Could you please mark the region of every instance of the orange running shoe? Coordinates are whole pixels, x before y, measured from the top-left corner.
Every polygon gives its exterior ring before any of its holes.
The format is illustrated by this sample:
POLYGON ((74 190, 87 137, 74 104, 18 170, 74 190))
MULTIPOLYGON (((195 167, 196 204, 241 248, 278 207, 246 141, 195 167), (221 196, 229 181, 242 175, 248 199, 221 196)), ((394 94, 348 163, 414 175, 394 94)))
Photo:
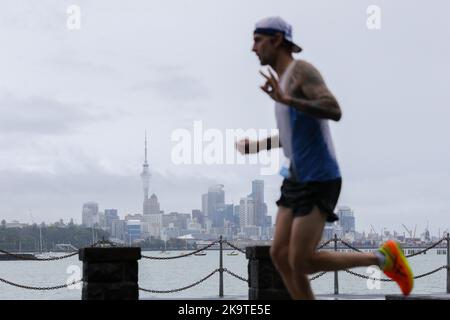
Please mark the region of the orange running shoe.
POLYGON ((389 240, 382 245, 379 249, 380 252, 384 254, 386 258, 385 263, 382 269, 384 273, 398 284, 402 292, 405 296, 410 294, 413 288, 414 283, 414 279, 412 271, 400 245, 397 241, 389 240))

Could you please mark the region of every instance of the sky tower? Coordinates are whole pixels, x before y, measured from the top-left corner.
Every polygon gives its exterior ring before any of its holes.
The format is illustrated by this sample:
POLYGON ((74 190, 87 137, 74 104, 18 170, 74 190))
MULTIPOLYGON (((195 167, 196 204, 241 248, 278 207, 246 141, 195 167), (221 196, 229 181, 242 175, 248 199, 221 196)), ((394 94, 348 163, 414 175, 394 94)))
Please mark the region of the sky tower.
POLYGON ((143 214, 147 214, 146 209, 149 197, 149 183, 150 177, 149 166, 147 160, 147 136, 145 131, 145 158, 142 171, 141 176, 143 187, 144 196, 143 205, 143 214))

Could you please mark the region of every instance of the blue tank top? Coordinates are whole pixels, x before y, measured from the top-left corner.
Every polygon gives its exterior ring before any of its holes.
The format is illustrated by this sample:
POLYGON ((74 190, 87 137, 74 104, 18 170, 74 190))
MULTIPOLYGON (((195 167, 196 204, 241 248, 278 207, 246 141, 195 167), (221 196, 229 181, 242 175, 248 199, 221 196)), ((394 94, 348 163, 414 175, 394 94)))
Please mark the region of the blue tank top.
MULTIPOLYGON (((275 108, 276 118, 280 136, 280 141, 285 155, 291 162, 292 167, 297 179, 301 182, 334 180, 341 177, 327 119, 320 119, 299 111, 292 107, 278 103, 276 103, 275 108)), ((288 67, 280 79, 280 86, 281 90, 285 90, 289 78, 294 66, 297 61, 294 60, 288 67)))
POLYGON ((292 151, 291 162, 297 178, 300 182, 319 181, 324 181, 336 179, 341 177, 340 170, 338 165, 332 140, 328 123, 328 120, 316 118, 291 108, 290 110, 292 133, 292 151))

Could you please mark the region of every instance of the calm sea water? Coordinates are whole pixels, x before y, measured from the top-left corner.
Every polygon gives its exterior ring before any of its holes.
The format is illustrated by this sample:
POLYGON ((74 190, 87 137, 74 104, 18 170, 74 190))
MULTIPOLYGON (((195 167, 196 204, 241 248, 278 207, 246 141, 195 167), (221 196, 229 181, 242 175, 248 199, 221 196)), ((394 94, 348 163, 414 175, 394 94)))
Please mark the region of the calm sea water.
MULTIPOLYGON (((219 251, 208 251, 206 256, 191 256, 183 258, 163 261, 143 259, 139 261, 139 287, 157 290, 163 290, 174 289, 186 286, 199 280, 207 275, 219 266, 219 251)), ((25 261, 0 261, 0 278, 30 286, 54 286, 64 284, 68 281, 81 278, 81 263, 75 255, 71 258, 49 262, 25 261)), ((18 288, 0 282, 0 299, 81 299, 81 288, 67 288, 49 291, 37 291, 18 288)), ((343 272, 339 272, 339 292, 345 294, 381 294, 400 293, 398 287, 392 283, 381 282, 381 288, 369 290, 367 286, 367 280, 358 278, 343 272)), ((178 293, 164 294, 154 294, 140 291, 140 298, 202 298, 218 296, 219 292, 219 277, 217 273, 210 278, 197 286, 178 293)), ((437 255, 436 250, 431 250, 425 255, 416 256, 410 259, 411 266, 416 275, 424 273, 446 264, 446 255, 437 255)), ((413 293, 431 293, 446 292, 446 271, 442 270, 432 275, 416 280, 413 293)), ((224 290, 225 298, 239 296, 246 297, 248 293, 248 284, 225 273, 224 278, 224 290)), ((247 261, 244 254, 240 253, 236 256, 227 256, 225 251, 223 256, 225 268, 247 279, 247 261)), ((315 294, 332 294, 334 289, 334 273, 329 273, 311 282, 315 294)), ((367 268, 357 268, 352 271, 368 275, 367 268)), ((163 256, 160 252, 142 252, 150 256, 163 256)), ((174 251, 165 256, 181 255, 181 251, 174 251)))

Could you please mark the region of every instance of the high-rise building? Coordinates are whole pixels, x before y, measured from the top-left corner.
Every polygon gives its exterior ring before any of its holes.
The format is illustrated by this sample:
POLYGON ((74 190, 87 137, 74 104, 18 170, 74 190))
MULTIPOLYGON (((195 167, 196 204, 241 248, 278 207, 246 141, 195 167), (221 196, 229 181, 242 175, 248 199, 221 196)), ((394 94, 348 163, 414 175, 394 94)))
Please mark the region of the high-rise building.
POLYGON ((117 209, 105 209, 104 213, 105 219, 105 224, 108 230, 112 231, 112 221, 115 220, 119 220, 118 211, 117 209))
POLYGON ((143 215, 139 214, 129 214, 125 215, 124 219, 127 221, 132 220, 137 220, 142 221, 143 219, 143 215))
POLYGON ((252 192, 250 196, 254 199, 255 205, 255 225, 263 227, 269 226, 271 225, 267 225, 267 206, 264 201, 264 181, 262 180, 253 180, 252 183, 252 192))
POLYGON ((162 219, 163 214, 149 214, 143 216, 143 221, 141 225, 142 227, 142 236, 145 238, 152 237, 157 238, 157 239, 161 237, 162 219))
POLYGON ((127 236, 129 244, 131 244, 136 240, 141 239, 141 221, 137 220, 128 220, 127 223, 127 236))
POLYGON ((147 160, 147 137, 145 133, 145 157, 143 167, 143 172, 142 170, 141 176, 143 187, 144 200, 143 201, 143 214, 149 214, 150 207, 148 203, 149 201, 149 196, 148 198, 149 192, 149 182, 151 174, 150 174, 149 170, 149 166, 147 160))
POLYGON ((239 212, 240 224, 241 229, 245 227, 251 226, 255 226, 255 202, 253 198, 249 197, 245 197, 240 200, 239 208, 239 212))
POLYGON ((160 214, 160 204, 159 204, 157 196, 154 194, 151 195, 151 196, 146 203, 147 203, 146 214, 160 214))
POLYGON ((224 220, 234 224, 234 205, 232 204, 225 204, 224 211, 224 220))
POLYGON ((217 204, 215 207, 212 223, 214 228, 220 228, 224 227, 226 220, 227 222, 228 223, 233 223, 234 218, 233 220, 234 206, 231 204, 217 204))
POLYGON ((98 226, 99 224, 98 207, 98 203, 90 201, 83 204, 82 215, 82 225, 86 226, 87 227, 91 227, 98 226))
POLYGON ((203 229, 205 226, 205 217, 202 211, 198 210, 192 210, 192 220, 193 220, 200 224, 202 227, 203 229))
POLYGON ((102 229, 102 230, 106 230, 107 229, 105 216, 104 212, 100 211, 98 213, 98 225, 95 226, 102 229))
POLYGON ((233 220, 236 226, 239 227, 240 227, 240 207, 239 205, 235 205, 234 208, 234 212, 233 216, 234 218, 233 220))
POLYGON ((175 228, 182 230, 187 228, 188 220, 190 220, 190 214, 174 212, 170 212, 172 213, 162 215, 162 226, 166 228, 170 226, 171 225, 175 228))
POLYGON ((207 200, 207 215, 208 219, 212 222, 212 227, 219 227, 223 226, 223 220, 220 216, 219 210, 225 203, 225 193, 223 189, 224 185, 219 184, 218 185, 212 186, 208 189, 207 200))
POLYGON ((208 216, 208 194, 202 194, 202 212, 205 218, 209 217, 208 216))
POLYGON ((342 231, 345 235, 347 233, 351 233, 355 232, 355 219, 353 211, 350 207, 346 206, 341 206, 337 208, 337 214, 339 218, 339 224, 342 229, 342 231))
POLYGON ((253 225, 248 225, 250 226, 243 227, 242 230, 242 234, 243 234, 245 238, 253 240, 259 240, 261 237, 261 227, 260 227, 253 225))
POLYGON ((113 220, 111 223, 111 237, 124 241, 128 240, 126 239, 127 225, 127 221, 123 220, 113 220))
POLYGON ((252 193, 253 199, 257 202, 265 203, 264 202, 264 181, 262 180, 253 180, 252 183, 252 193))

